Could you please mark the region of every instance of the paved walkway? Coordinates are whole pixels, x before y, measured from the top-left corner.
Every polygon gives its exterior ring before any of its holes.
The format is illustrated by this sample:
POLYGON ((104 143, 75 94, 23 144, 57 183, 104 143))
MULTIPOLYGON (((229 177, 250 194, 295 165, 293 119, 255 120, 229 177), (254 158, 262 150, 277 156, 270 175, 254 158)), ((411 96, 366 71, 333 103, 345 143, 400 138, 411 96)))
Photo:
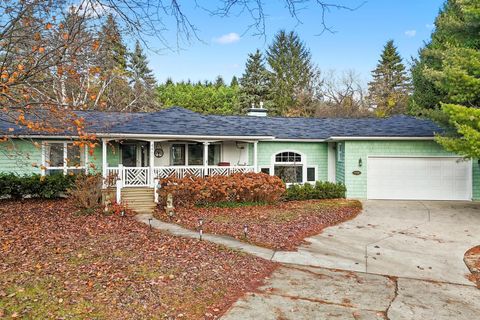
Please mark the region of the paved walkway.
MULTIPOLYGON (((219 244, 224 246, 260 257, 269 260, 273 258, 275 251, 270 249, 260 247, 239 241, 232 237, 204 233, 201 239, 219 244)), ((199 239, 199 233, 184 228, 176 224, 163 222, 155 218, 150 214, 137 214, 135 217, 137 220, 146 224, 151 224, 152 227, 169 233, 174 235, 191 238, 199 239)))

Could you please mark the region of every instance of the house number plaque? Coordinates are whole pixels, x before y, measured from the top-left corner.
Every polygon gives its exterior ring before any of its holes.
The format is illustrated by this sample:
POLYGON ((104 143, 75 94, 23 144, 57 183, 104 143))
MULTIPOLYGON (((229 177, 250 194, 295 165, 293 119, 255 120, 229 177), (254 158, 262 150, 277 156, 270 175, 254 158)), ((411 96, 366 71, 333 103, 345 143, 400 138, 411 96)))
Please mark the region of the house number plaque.
POLYGON ((361 171, 356 170, 351 173, 354 175, 361 175, 361 171))

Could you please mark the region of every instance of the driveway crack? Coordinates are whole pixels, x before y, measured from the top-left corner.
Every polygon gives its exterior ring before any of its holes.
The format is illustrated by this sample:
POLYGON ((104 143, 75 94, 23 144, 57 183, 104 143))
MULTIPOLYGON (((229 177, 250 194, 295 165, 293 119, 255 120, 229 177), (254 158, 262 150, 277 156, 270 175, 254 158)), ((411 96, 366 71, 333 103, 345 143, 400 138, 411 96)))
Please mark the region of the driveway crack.
POLYGON ((389 276, 388 278, 393 282, 394 286, 394 295, 389 304, 385 312, 385 318, 386 320, 390 320, 388 313, 391 307, 393 302, 394 302, 398 295, 398 279, 397 277, 389 276))

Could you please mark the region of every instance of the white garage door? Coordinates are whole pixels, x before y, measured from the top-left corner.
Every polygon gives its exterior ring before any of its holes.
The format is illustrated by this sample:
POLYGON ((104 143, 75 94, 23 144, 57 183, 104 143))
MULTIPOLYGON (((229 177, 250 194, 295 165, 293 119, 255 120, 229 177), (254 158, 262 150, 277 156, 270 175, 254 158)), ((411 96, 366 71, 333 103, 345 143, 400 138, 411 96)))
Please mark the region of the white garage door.
POLYGON ((442 157, 369 157, 368 162, 367 185, 367 197, 370 199, 400 199, 423 200, 471 200, 471 162, 463 160, 462 158, 442 157))

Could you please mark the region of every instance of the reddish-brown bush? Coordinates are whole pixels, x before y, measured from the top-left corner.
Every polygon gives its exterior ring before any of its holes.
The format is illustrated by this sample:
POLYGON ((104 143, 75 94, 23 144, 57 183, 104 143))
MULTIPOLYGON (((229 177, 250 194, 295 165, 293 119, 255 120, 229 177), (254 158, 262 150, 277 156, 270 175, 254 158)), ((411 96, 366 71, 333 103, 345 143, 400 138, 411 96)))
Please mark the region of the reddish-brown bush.
POLYGON ((159 191, 160 205, 164 207, 167 194, 172 193, 175 207, 186 207, 211 203, 226 202, 265 202, 272 203, 278 201, 285 193, 285 185, 280 178, 262 173, 239 173, 228 176, 212 176, 203 178, 191 176, 179 179, 174 177, 162 179, 159 191))

